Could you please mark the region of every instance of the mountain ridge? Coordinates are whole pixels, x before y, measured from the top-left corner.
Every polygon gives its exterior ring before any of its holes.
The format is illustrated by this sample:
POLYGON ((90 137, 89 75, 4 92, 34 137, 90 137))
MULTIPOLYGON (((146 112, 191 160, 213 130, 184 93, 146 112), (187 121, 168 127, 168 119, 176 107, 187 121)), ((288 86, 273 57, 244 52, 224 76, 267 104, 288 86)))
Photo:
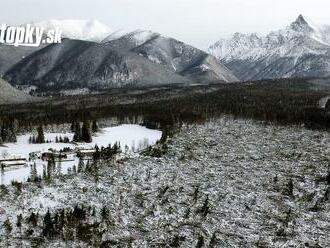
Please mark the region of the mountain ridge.
POLYGON ((40 91, 52 91, 88 89, 94 91, 120 87, 142 86, 172 84, 190 84, 198 81, 199 83, 222 80, 224 82, 231 82, 237 79, 226 67, 217 62, 215 58, 198 49, 171 38, 164 37, 150 31, 144 31, 127 34, 123 37, 102 43, 78 40, 64 39, 61 44, 52 44, 28 56, 8 70, 4 77, 14 86, 34 86, 40 91))
POLYGON ((300 14, 297 19, 285 28, 277 31, 273 31, 264 36, 255 33, 251 34, 247 34, 235 33, 230 39, 221 39, 210 47, 208 51, 216 57, 219 61, 224 63, 241 80, 253 80, 278 78, 283 77, 313 77, 317 75, 328 77, 330 74, 330 29, 328 25, 316 26, 312 25, 300 14))

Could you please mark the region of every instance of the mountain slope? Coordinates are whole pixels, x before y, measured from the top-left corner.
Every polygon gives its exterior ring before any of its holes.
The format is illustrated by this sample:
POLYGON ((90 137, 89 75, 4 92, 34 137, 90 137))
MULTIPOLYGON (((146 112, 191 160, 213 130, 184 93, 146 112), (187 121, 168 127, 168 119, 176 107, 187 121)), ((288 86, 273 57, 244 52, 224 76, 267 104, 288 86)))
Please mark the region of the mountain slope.
POLYGON ((3 76, 6 71, 15 64, 27 56, 40 49, 44 47, 44 44, 39 47, 26 47, 22 46, 16 47, 8 45, 5 45, 1 44, 0 47, 0 76, 3 76))
POLYGON ((55 90, 87 88, 97 90, 118 87, 130 86, 135 85, 139 86, 155 84, 184 83, 189 83, 190 81, 179 75, 177 75, 159 65, 150 62, 142 57, 130 52, 123 52, 112 50, 112 46, 91 42, 65 39, 61 44, 51 45, 27 57, 17 64, 6 73, 5 78, 14 85, 35 85, 42 90, 55 90))
POLYGON ((163 66, 175 73, 191 79, 192 81, 205 82, 217 80, 221 80, 228 82, 237 81, 237 78, 224 66, 220 63, 212 56, 200 50, 175 39, 163 36, 157 33, 149 31, 138 30, 127 34, 117 39, 107 42, 108 38, 103 41, 110 45, 115 49, 119 49, 135 53, 147 59, 152 62, 163 66))
POLYGON ((81 40, 94 41, 98 42, 101 41, 112 32, 110 28, 106 25, 102 23, 97 20, 48 20, 44 21, 38 22, 33 23, 34 26, 41 27, 45 28, 45 30, 55 29, 58 27, 62 32, 62 37, 65 38, 77 39, 81 40))
POLYGON ((64 39, 61 44, 50 45, 30 55, 8 70, 4 77, 13 85, 37 86, 39 92, 87 89, 92 90, 99 90, 118 87, 123 87, 173 84, 184 83, 182 84, 202 83, 212 81, 232 82, 238 79, 230 71, 213 57, 202 51, 170 38, 166 38, 158 34, 147 31, 136 31, 113 40, 100 43, 78 40, 64 39))
POLYGON ((18 103, 29 102, 35 100, 37 99, 21 91, 16 89, 9 84, 9 83, 4 80, 0 78, 0 104, 11 104, 18 103))
POLYGON ((296 20, 284 29, 274 32, 272 32, 265 36, 261 36, 257 34, 244 34, 236 33, 229 39, 221 39, 209 48, 209 52, 231 69, 240 80, 255 80, 268 78, 295 77, 301 77, 330 76, 330 30, 329 26, 321 26, 319 27, 309 24, 301 14, 296 20))

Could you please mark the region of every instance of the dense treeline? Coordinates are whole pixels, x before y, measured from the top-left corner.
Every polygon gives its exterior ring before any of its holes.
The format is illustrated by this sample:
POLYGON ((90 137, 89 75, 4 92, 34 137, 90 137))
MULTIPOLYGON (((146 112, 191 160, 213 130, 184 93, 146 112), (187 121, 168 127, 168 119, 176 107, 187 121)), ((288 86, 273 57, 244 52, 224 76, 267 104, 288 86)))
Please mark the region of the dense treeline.
POLYGON ((12 118, 8 119, 6 118, 2 118, 4 119, 0 119, 0 143, 7 142, 16 142, 16 135, 19 123, 18 122, 18 121, 12 118))
MULTIPOLYGON (((65 123, 75 121, 82 121, 88 130, 91 124, 85 120, 93 120, 106 117, 117 117, 119 122, 135 122, 142 116, 144 126, 163 129, 167 127, 182 123, 200 122, 224 114, 231 114, 238 117, 244 117, 285 124, 304 124, 309 127, 318 128, 330 128, 330 116, 327 110, 318 108, 318 101, 323 97, 330 95, 330 90, 314 90, 310 84, 303 80, 295 79, 287 79, 285 80, 278 80, 229 84, 217 84, 189 87, 185 88, 177 86, 173 88, 167 87, 139 90, 117 90, 99 95, 81 96, 73 98, 61 98, 51 101, 15 107, 15 112, 4 107, 0 108, 2 115, 10 118, 19 120, 19 125, 32 125, 36 123, 65 123)), ((89 133, 82 134, 78 139, 88 139, 89 133)), ((76 127, 76 131, 82 132, 83 127, 76 127)))

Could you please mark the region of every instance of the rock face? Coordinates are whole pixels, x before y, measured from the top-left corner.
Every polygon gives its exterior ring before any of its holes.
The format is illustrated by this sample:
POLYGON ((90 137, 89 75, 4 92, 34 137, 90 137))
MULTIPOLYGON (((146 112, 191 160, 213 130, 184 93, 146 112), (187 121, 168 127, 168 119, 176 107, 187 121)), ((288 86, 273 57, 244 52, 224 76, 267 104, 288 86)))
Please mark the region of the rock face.
POLYGON ((18 103, 29 102, 37 99, 13 87, 7 82, 4 80, 0 78, 0 104, 11 104, 18 103))
POLYGON ((165 37, 148 31, 136 31, 114 39, 109 38, 100 43, 77 40, 64 39, 61 44, 54 44, 38 51, 25 58, 6 72, 5 77, 12 85, 30 85, 37 86, 40 91, 59 90, 67 90, 87 88, 91 90, 96 90, 121 87, 155 85, 185 83, 183 84, 200 83, 215 81, 230 82, 238 80, 225 66, 218 62, 216 58, 202 51, 174 39, 165 37))
POLYGON ((261 36, 257 34, 246 34, 236 33, 229 39, 221 39, 209 48, 209 52, 215 56, 218 60, 226 65, 241 80, 252 80, 297 77, 325 77, 330 76, 330 26, 315 26, 306 21, 301 14, 295 21, 285 28, 278 31, 272 32, 265 36, 261 36))

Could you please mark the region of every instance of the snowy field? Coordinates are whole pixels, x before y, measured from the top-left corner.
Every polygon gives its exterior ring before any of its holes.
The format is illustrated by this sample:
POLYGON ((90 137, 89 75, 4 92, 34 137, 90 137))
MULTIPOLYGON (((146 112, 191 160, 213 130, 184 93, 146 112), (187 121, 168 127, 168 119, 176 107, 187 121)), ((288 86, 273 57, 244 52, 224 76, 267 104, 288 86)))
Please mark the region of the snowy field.
MULTIPOLYGON (((90 148, 94 148, 96 144, 100 147, 105 146, 112 145, 117 142, 121 144, 123 151, 126 145, 130 150, 137 151, 144 148, 148 145, 154 145, 161 137, 161 131, 153 130, 137 125, 120 125, 120 126, 104 128, 94 135, 92 143, 80 143, 76 144, 70 143, 55 143, 56 137, 68 137, 71 141, 73 137, 73 133, 45 133, 45 139, 51 141, 51 143, 37 144, 30 144, 29 141, 30 134, 18 135, 16 143, 7 143, 0 147, 0 159, 11 158, 26 158, 28 161, 30 153, 40 153, 47 152, 50 148, 58 151, 67 147, 73 149, 77 147, 90 148)), ((42 175, 44 168, 48 162, 37 159, 30 162, 25 166, 19 166, 7 168, 1 171, 0 184, 9 184, 14 180, 20 182, 25 182, 30 175, 32 163, 36 163, 36 167, 38 175, 42 175)), ((57 165, 59 175, 60 174, 67 174, 69 170, 78 165, 78 159, 75 157, 68 159, 71 161, 63 161, 57 165)))
MULTIPOLYGON (((310 130, 296 126, 290 127, 272 126, 245 120, 234 120, 230 118, 223 118, 203 125, 185 127, 168 142, 169 151, 162 158, 138 157, 132 158, 117 166, 104 166, 100 171, 98 180, 86 174, 67 176, 48 184, 37 185, 27 184, 19 195, 13 186, 8 186, 6 195, 2 195, 0 221, 0 226, 8 217, 15 224, 17 214, 21 213, 25 219, 33 211, 43 215, 49 208, 52 212, 61 208, 71 209, 77 204, 95 207, 98 214, 102 206, 107 206, 111 220, 102 235, 102 241, 110 241, 122 247, 171 247, 178 244, 182 247, 330 247, 330 190, 327 178, 329 164, 330 136, 329 132, 310 130)), ((6 239, 0 240, 0 247, 5 246, 9 242, 14 246, 22 242, 18 237, 30 227, 25 223, 21 231, 13 224, 12 234, 6 239)), ((86 243, 77 240, 69 243, 61 243, 63 247, 92 247, 86 243)), ((41 247, 58 247, 60 242, 56 239, 44 243, 41 247)), ((24 239, 23 243, 27 248, 31 244, 29 239, 24 239)), ((33 236, 37 237, 41 230, 35 227, 33 236)), ((99 222, 101 217, 97 214, 95 218, 99 222)))

